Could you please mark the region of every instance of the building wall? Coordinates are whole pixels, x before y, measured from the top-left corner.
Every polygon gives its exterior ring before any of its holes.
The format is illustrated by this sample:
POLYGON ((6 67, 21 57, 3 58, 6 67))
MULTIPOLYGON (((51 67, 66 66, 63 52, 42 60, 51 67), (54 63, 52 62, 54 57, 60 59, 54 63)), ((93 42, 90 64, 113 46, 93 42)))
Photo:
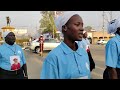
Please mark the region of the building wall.
POLYGON ((16 36, 21 36, 27 34, 27 31, 29 30, 22 28, 17 29, 19 28, 15 29, 2 29, 0 33, 0 39, 1 41, 2 33, 6 31, 10 31, 14 32, 16 36))
POLYGON ((92 32, 88 32, 88 37, 91 37, 92 39, 92 32))
POLYGON ((16 29, 15 28, 14 33, 20 34, 18 35, 26 34, 27 33, 27 29, 16 29))
POLYGON ((104 33, 101 31, 96 31, 98 32, 94 31, 92 32, 88 32, 88 36, 91 36, 92 40, 92 44, 96 44, 97 40, 102 39, 103 39, 103 35, 104 36, 104 40, 108 40, 106 41, 111 40, 109 39, 115 35, 111 34, 113 35, 106 33, 108 32, 104 32, 104 33))

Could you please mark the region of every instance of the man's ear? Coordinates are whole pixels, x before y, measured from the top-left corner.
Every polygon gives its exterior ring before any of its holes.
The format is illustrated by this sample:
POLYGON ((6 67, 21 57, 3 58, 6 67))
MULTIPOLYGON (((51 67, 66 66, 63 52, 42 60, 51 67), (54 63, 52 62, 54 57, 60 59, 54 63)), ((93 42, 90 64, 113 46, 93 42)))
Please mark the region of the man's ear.
POLYGON ((67 31, 67 26, 65 25, 63 26, 62 27, 63 31, 67 31))

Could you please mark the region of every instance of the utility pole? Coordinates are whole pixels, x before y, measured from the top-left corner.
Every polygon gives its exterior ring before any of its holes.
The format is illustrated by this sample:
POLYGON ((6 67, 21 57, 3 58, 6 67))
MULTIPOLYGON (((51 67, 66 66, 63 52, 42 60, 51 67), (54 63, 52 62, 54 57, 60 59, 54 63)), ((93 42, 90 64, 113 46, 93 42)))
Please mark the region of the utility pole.
MULTIPOLYGON (((54 13, 53 17, 54 15, 53 20, 59 16, 62 12, 58 11, 53 11, 53 15, 54 13)), ((54 32, 55 28, 53 24, 53 39, 54 37, 54 32)))
POLYGON ((103 41, 104 39, 104 20, 105 12, 103 10, 103 16, 102 14, 103 18, 103 27, 102 25, 103 33, 103 41))
MULTIPOLYGON (((54 19, 57 19, 59 16, 60 15, 64 12, 62 11, 54 11, 54 17, 55 15, 54 19)), ((60 39, 60 33, 58 33, 58 39, 60 39)), ((58 31, 58 30, 57 29, 57 31, 58 31)))

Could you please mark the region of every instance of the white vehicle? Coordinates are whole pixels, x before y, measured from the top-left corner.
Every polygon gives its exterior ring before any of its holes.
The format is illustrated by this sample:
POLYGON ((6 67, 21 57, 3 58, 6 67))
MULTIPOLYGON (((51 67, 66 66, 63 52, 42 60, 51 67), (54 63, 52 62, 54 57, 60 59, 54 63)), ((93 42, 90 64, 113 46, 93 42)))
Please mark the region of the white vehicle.
MULTIPOLYGON (((54 39, 45 39, 44 41, 43 50, 51 50, 55 48, 59 45, 60 45, 60 42, 58 42, 54 39)), ((40 45, 39 40, 40 39, 37 39, 31 42, 31 44, 30 49, 36 52, 37 53, 41 52, 40 51, 40 48, 39 43, 40 45)))
POLYGON ((100 45, 105 44, 108 42, 105 40, 101 39, 97 41, 97 44, 99 45, 102 44, 100 45))

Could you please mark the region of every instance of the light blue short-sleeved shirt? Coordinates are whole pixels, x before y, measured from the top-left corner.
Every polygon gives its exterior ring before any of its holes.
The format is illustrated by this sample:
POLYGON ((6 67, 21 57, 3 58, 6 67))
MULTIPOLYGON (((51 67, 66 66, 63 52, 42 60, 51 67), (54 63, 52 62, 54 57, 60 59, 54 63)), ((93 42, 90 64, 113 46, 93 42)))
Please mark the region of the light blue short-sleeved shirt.
POLYGON ((90 78, 90 69, 89 65, 90 67, 88 56, 86 52, 83 48, 79 48, 75 51, 74 51, 67 46, 64 42, 60 42, 62 43, 56 48, 51 51, 46 58, 43 63, 41 74, 40 78, 43 79, 77 79, 82 77, 86 77, 87 76, 89 80, 90 78))
POLYGON ((90 49, 90 43, 88 39, 86 38, 87 39, 82 38, 82 41, 78 41, 78 45, 82 48, 84 48, 86 50, 87 50, 89 46, 90 49))
POLYGON ((105 49, 106 51, 105 60, 106 58, 106 66, 113 67, 114 68, 118 67, 116 68, 120 68, 120 37, 117 33, 115 37, 114 36, 111 40, 110 39, 106 45, 105 49))
POLYGON ((16 54, 16 56, 19 56, 20 58, 20 64, 22 68, 23 64, 27 63, 26 62, 26 61, 22 48, 18 45, 15 44, 11 46, 12 45, 8 45, 7 43, 5 43, 1 45, 0 48, 0 68, 2 68, 2 69, 11 71, 11 65, 10 60, 10 56, 14 56, 14 50, 16 54))

